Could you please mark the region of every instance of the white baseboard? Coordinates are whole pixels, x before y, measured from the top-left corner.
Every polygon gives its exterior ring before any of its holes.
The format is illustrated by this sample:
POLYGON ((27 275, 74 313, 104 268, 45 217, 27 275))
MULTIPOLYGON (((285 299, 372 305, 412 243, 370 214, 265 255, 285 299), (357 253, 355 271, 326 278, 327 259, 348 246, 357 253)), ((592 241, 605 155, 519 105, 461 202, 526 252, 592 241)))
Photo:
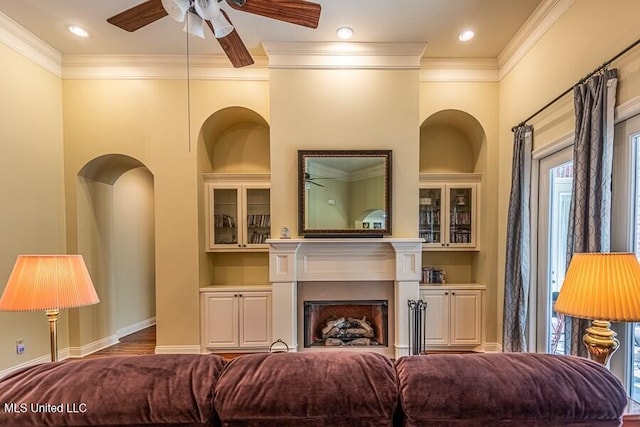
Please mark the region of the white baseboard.
POLYGON ((93 342, 79 347, 68 347, 68 358, 80 358, 96 352, 103 349, 116 344, 120 342, 117 335, 112 335, 93 342))
POLYGON ((484 349, 486 353, 500 353, 503 351, 502 346, 502 344, 495 342, 491 343, 485 343, 484 345, 484 349))
POLYGON ((202 353, 200 345, 186 345, 182 346, 155 346, 155 354, 200 354, 202 353))
POLYGON ((117 337, 120 338, 131 334, 147 328, 156 324, 156 316, 144 320, 128 326, 118 329, 116 333, 117 337))
POLYGON ((128 326, 118 329, 115 334, 90 343, 80 347, 69 347, 67 357, 76 358, 80 358, 104 349, 120 342, 120 338, 134 333, 156 324, 156 318, 152 317, 128 326))
POLYGON ((50 362, 51 358, 49 354, 38 358, 27 361, 15 366, 13 366, 4 370, 0 371, 0 379, 18 370, 28 367, 44 363, 50 362))

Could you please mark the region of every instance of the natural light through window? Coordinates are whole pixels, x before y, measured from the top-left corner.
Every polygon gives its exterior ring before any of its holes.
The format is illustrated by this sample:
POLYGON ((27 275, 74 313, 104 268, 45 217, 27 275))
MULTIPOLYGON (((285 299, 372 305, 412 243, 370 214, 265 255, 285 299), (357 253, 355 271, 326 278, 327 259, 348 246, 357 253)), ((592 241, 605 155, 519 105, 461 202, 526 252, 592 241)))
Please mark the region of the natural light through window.
POLYGON ((547 345, 550 353, 559 354, 564 354, 564 319, 563 315, 556 313, 552 308, 564 280, 567 264, 566 260, 567 250, 567 237, 573 175, 572 162, 567 162, 550 170, 550 208, 549 271, 550 276, 548 280, 549 284, 550 311, 549 316, 550 332, 547 345))
MULTIPOLYGON (((633 145, 635 164, 635 173, 633 177, 634 181, 634 212, 633 216, 634 220, 634 252, 640 260, 640 171, 637 165, 640 165, 640 135, 633 136, 633 145)), ((634 323, 633 328, 633 372, 631 398, 637 401, 640 399, 640 323, 634 323)))

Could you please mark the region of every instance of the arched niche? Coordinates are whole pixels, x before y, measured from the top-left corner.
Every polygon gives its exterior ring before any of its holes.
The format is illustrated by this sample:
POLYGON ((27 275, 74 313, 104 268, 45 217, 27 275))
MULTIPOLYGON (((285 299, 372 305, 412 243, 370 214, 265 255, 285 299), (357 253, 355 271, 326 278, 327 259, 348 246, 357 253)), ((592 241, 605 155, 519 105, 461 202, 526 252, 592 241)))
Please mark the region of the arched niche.
POLYGON ((420 127, 420 173, 461 173, 484 172, 486 163, 486 135, 481 125, 472 115, 460 110, 449 109, 436 112, 425 120, 420 127))
POLYGON ((211 172, 216 173, 270 173, 270 132, 269 125, 263 117, 254 111, 243 107, 235 106, 222 109, 212 114, 204 123, 201 129, 199 137, 200 148, 199 153, 199 168, 201 173, 211 172))
POLYGON ((124 154, 108 154, 91 159, 78 171, 76 199, 77 223, 77 249, 84 257, 101 303, 70 314, 69 330, 71 347, 84 348, 90 343, 102 342, 106 345, 116 343, 119 337, 124 336, 155 323, 155 245, 154 178, 152 172, 140 161, 124 154))

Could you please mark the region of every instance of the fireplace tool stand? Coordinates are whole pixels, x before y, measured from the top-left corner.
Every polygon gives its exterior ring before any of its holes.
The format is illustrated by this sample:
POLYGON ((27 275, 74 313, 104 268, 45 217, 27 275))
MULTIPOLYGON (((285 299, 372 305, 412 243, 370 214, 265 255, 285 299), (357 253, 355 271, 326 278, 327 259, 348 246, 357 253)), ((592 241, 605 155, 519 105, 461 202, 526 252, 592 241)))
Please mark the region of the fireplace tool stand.
POLYGON ((426 313, 427 303, 421 300, 408 300, 408 317, 409 339, 409 355, 417 355, 424 354, 425 350, 424 348, 426 337, 426 313))

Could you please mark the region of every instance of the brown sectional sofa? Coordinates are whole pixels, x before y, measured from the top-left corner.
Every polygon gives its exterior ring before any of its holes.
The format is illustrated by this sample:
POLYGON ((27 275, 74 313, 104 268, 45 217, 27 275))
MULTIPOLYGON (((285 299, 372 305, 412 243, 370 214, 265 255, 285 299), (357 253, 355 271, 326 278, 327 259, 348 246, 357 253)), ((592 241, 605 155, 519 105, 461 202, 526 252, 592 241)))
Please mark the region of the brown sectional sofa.
POLYGON ((215 355, 165 355, 114 357, 64 361, 25 368, 0 379, 0 426, 337 426, 480 426, 506 424, 515 425, 618 425, 626 402, 625 392, 619 381, 604 367, 583 358, 526 353, 408 356, 394 362, 380 354, 364 352, 328 351, 322 352, 256 354, 240 356, 229 362, 215 355))

